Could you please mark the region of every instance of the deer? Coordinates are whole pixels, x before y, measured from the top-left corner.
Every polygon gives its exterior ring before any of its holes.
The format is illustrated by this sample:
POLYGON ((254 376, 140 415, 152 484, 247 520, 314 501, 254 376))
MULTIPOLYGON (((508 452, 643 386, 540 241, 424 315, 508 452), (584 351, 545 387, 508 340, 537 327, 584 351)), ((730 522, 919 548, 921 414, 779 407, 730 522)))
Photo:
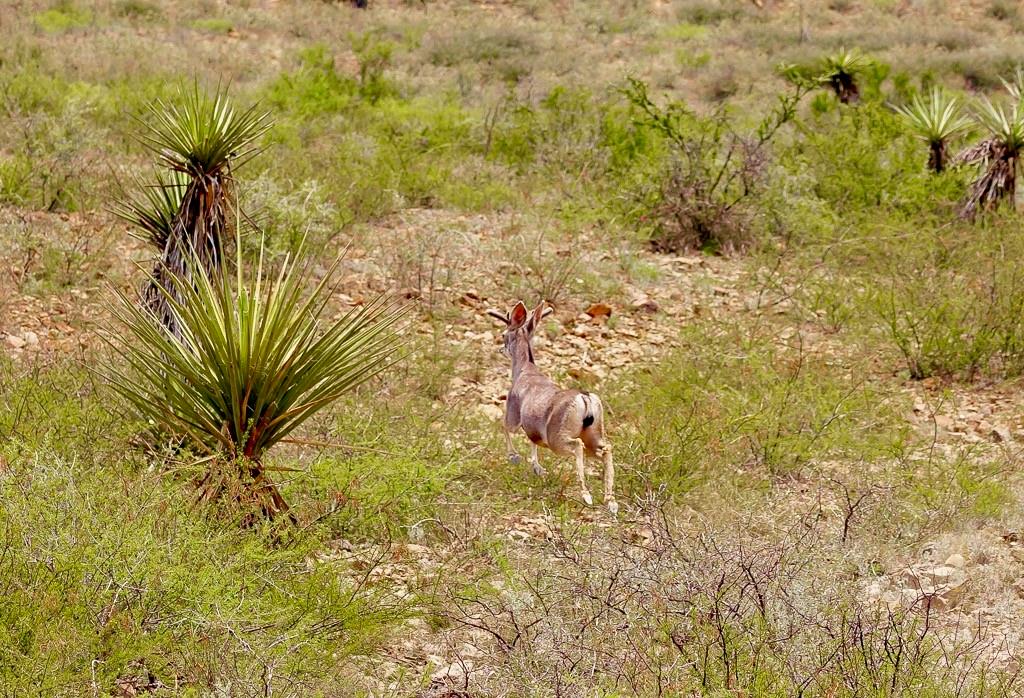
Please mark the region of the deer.
POLYGON ((582 499, 586 505, 593 506, 593 500, 585 481, 585 460, 587 456, 604 461, 604 502, 610 514, 617 515, 618 505, 614 496, 614 470, 611 447, 605 439, 603 404, 597 395, 579 390, 561 388, 537 368, 531 343, 532 335, 543 319, 553 312, 553 308, 543 301, 531 313, 522 301, 518 301, 507 314, 492 308, 486 313, 506 326, 501 352, 511 360, 511 387, 508 393, 503 424, 509 462, 517 465, 521 459, 513 445, 512 434, 522 427, 531 443, 530 463, 535 476, 542 476, 546 473, 539 461, 538 446, 544 446, 559 455, 574 457, 582 499))

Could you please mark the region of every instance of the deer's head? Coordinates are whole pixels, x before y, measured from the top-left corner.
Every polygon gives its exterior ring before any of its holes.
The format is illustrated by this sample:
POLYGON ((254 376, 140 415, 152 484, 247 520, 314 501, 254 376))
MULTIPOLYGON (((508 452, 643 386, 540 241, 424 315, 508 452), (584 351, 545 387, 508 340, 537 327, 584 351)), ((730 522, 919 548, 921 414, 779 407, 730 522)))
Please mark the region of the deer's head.
POLYGON ((533 333, 543 318, 551 314, 554 310, 543 301, 530 313, 522 301, 518 301, 506 314, 492 308, 486 313, 505 324, 506 328, 503 338, 502 353, 515 360, 517 353, 517 347, 525 346, 528 360, 532 362, 533 358, 530 342, 533 333))

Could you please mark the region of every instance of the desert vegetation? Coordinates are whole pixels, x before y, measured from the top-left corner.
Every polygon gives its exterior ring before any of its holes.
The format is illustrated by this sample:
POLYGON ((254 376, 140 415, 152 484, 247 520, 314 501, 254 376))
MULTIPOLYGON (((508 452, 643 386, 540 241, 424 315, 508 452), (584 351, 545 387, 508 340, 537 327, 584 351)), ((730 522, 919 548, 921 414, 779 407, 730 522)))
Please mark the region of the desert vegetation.
MULTIPOLYGON (((35 0, 0 11, 0 694, 15 696, 1001 696, 1021 694, 1024 555, 1021 462, 1024 433, 1024 243, 1016 187, 1023 141, 1021 16, 1014 3, 686 0, 643 3, 325 2, 255 3, 35 0), (616 467, 617 512, 583 503, 573 461, 546 455, 544 475, 508 461, 500 423, 510 375, 489 310, 553 304, 531 329, 536 362, 558 384, 600 394, 616 467)), ((601 503, 600 462, 585 473, 601 503)))

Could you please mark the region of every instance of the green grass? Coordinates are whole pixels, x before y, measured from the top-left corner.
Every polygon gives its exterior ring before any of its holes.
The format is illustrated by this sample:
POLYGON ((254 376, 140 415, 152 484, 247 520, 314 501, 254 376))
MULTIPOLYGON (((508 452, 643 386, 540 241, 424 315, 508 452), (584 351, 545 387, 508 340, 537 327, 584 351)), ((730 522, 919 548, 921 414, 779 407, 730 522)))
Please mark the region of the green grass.
POLYGON ((227 34, 234 30, 234 24, 229 20, 222 18, 202 18, 194 20, 191 24, 192 28, 204 33, 215 34, 227 34))

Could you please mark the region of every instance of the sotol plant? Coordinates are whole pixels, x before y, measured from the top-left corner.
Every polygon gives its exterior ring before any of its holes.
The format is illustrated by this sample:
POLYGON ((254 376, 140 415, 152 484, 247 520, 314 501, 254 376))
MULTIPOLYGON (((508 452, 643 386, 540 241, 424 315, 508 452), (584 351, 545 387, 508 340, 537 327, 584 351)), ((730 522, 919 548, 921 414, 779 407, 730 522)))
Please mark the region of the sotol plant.
POLYGON ((151 277, 144 299, 160 316, 164 324, 173 335, 180 336, 180 330, 170 309, 169 300, 180 299, 178 279, 190 280, 199 275, 208 276, 217 270, 223 257, 225 242, 233 238, 229 225, 234 219, 233 170, 251 158, 258 150, 256 142, 270 126, 268 115, 254 106, 244 111, 235 110, 222 89, 209 98, 196 84, 189 90, 182 90, 180 105, 156 100, 143 122, 145 129, 142 141, 173 174, 157 184, 145 198, 122 203, 119 213, 137 225, 160 251, 160 258, 151 277), (176 199, 178 208, 171 217, 166 216, 176 199))
POLYGON ((959 100, 945 94, 938 88, 933 88, 927 99, 917 94, 909 104, 896 107, 896 111, 901 115, 911 130, 929 145, 928 168, 937 173, 944 171, 947 163, 947 151, 950 141, 970 128, 971 122, 969 118, 961 113, 961 106, 959 100))
POLYGON ((966 149, 957 155, 955 162, 978 166, 979 174, 970 187, 966 198, 961 208, 961 217, 972 218, 980 211, 995 209, 1004 199, 1013 204, 1015 198, 1017 173, 1021 151, 1024 147, 1024 113, 1021 100, 1016 98, 1009 106, 995 103, 983 97, 975 116, 976 122, 989 134, 985 140, 966 149))
MULTIPOLYGON (((332 322, 322 320, 330 294, 328 284, 337 262, 317 285, 311 285, 311 263, 286 260, 276 274, 265 267, 262 251, 247 273, 240 248, 232 272, 197 274, 190 280, 171 276, 172 289, 156 286, 179 336, 168 333, 162 312, 121 293, 114 314, 119 325, 105 336, 126 363, 109 371, 112 386, 133 405, 139 414, 165 430, 184 437, 204 456, 208 466, 199 483, 199 501, 234 501, 271 519, 289 507, 268 476, 263 456, 312 415, 393 363, 399 343, 396 325, 404 310, 382 296, 332 322)), ((188 264, 206 263, 193 252, 188 264)))

